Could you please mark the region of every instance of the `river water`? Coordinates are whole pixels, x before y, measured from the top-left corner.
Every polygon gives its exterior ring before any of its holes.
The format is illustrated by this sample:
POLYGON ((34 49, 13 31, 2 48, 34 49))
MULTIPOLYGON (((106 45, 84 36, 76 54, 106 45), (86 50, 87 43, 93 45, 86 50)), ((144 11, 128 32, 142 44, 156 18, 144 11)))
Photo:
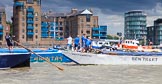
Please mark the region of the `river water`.
POLYGON ((0 70, 0 84, 161 84, 162 80, 162 66, 146 66, 124 65, 89 65, 85 66, 83 65, 67 64, 57 63, 56 65, 60 66, 64 68, 64 71, 61 71, 56 68, 48 63, 44 63, 31 63, 31 67, 29 68, 20 68, 4 70, 0 70))

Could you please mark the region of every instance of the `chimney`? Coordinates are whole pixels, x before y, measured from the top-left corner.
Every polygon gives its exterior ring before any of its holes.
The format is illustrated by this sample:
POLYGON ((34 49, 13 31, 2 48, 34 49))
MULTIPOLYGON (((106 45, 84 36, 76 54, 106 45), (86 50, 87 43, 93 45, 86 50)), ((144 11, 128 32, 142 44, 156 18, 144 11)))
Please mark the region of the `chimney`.
POLYGON ((72 8, 71 11, 71 13, 74 13, 72 14, 77 13, 77 9, 76 8, 72 8))

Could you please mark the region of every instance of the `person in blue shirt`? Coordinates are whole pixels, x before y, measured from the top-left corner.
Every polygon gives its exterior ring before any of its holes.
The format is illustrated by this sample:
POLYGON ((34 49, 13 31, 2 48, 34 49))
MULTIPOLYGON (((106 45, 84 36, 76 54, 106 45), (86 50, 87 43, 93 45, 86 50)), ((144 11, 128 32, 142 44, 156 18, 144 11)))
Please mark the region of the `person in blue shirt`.
POLYGON ((85 51, 85 47, 86 37, 84 33, 81 38, 81 46, 82 48, 81 47, 83 53, 85 51))
POLYGON ((74 40, 74 50, 77 51, 78 51, 80 44, 80 39, 78 34, 77 36, 74 40))
POLYGON ((88 37, 88 38, 85 43, 85 50, 86 52, 90 52, 91 48, 91 44, 92 42, 91 37, 88 37))

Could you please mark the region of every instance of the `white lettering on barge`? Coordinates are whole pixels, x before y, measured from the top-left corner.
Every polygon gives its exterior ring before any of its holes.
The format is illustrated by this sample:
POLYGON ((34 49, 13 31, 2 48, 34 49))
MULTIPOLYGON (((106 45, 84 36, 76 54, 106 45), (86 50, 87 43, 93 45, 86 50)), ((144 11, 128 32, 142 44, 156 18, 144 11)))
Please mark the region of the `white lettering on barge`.
POLYGON ((159 58, 153 57, 132 57, 132 61, 157 61, 158 59, 159 58))

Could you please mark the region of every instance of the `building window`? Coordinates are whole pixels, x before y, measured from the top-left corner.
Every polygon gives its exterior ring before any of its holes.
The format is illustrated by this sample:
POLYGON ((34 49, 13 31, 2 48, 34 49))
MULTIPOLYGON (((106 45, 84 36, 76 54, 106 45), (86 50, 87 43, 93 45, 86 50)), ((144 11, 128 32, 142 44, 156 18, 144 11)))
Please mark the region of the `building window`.
POLYGON ((60 22, 60 25, 62 25, 62 22, 60 22))
POLYGON ((27 0, 27 3, 33 3, 33 0, 27 0))
POLYGON ((35 24, 35 27, 38 27, 38 24, 35 24))
POLYGON ((22 21, 25 21, 25 19, 26 18, 22 17, 22 21))
POLYGON ((61 31, 60 36, 63 36, 63 33, 61 31))
POLYGON ((22 39, 24 39, 24 35, 22 35, 22 39))
POLYGON ((81 30, 81 33, 83 33, 83 30, 81 30))
POLYGON ((90 31, 86 31, 87 34, 90 34, 90 31))
POLYGON ((35 32, 38 33, 38 30, 36 28, 35 32))
POLYGON ((22 24, 23 28, 25 25, 23 22, 22 24))
POLYGON ((22 33, 26 32, 24 31, 26 30, 22 29, 22 33))
POLYGON ((0 40, 3 40, 3 36, 0 36, 0 40))
POLYGON ((86 28, 91 28, 89 24, 88 25, 87 23, 86 28))
POLYGON ((36 18, 35 21, 38 21, 38 18, 36 18))
POLYGON ((39 0, 37 0, 37 5, 41 5, 41 1, 39 0))
POLYGON ((63 27, 60 27, 61 32, 63 29, 63 27))
POLYGON ((86 16, 86 22, 90 22, 90 15, 88 13, 86 16))
POLYGON ((38 36, 36 34, 35 38, 38 39, 38 36))

